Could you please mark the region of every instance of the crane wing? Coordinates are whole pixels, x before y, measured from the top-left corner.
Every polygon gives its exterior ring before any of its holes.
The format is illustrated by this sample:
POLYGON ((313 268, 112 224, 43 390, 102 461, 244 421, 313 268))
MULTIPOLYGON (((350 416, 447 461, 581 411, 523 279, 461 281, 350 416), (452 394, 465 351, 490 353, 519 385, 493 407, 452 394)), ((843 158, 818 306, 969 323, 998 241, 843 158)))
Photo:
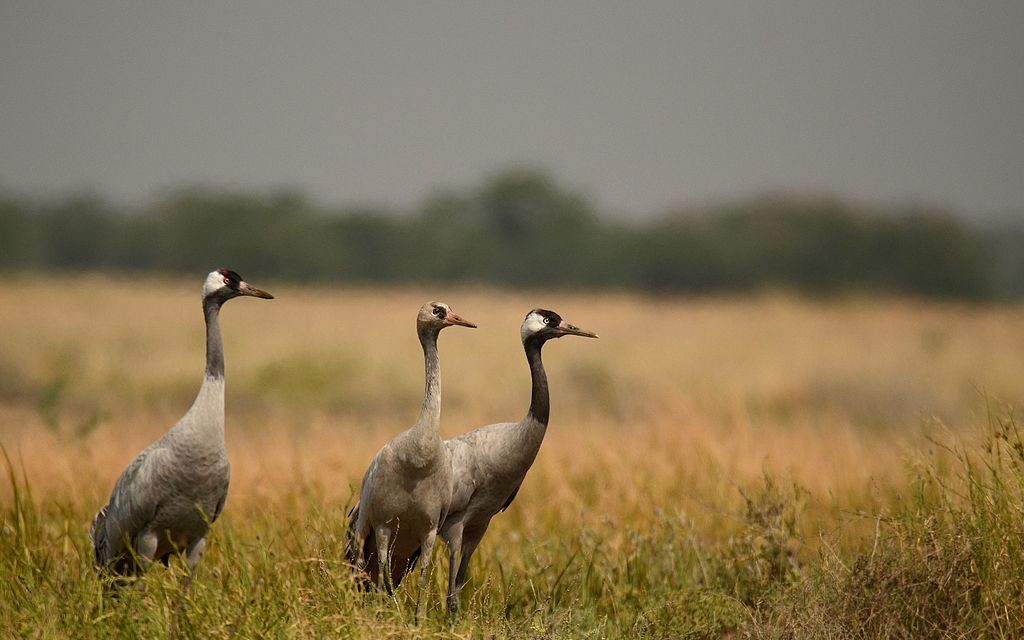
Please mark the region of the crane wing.
POLYGON ((463 439, 456 438, 446 441, 452 467, 452 497, 447 514, 449 517, 462 513, 469 505, 476 487, 476 475, 474 471, 474 459, 472 447, 463 439))
POLYGON ((166 458, 166 451, 155 444, 142 451, 126 468, 118 479, 112 492, 110 500, 101 510, 94 521, 93 541, 97 564, 105 565, 122 557, 126 549, 153 519, 161 501, 154 480, 162 461, 166 458))

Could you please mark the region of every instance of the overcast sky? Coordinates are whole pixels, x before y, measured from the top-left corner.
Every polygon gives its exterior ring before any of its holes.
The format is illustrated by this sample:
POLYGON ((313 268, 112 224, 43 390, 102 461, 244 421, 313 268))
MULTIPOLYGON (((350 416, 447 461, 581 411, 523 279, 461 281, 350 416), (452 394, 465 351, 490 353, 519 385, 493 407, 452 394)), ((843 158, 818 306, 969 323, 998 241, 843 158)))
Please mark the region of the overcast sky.
POLYGON ((1024 2, 915 1, 623 2, 613 0, 465 2, 144 2, 5 0, 0 5, 0 186, 31 192, 90 188, 120 199, 139 200, 165 187, 197 182, 243 187, 295 186, 323 203, 371 202, 410 205, 438 186, 472 187, 486 174, 514 163, 536 164, 551 171, 565 186, 583 191, 607 212, 640 215, 678 204, 721 199, 777 188, 834 193, 876 201, 918 199, 975 213, 1024 208, 1024 2))

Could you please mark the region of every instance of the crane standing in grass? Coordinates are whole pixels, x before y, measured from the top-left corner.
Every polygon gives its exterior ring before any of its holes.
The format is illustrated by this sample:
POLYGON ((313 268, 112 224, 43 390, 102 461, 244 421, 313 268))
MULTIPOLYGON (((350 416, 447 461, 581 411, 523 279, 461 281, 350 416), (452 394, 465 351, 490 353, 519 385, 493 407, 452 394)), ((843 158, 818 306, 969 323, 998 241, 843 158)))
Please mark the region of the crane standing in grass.
POLYGON ((359 502, 349 516, 350 537, 348 553, 349 561, 367 571, 371 580, 391 594, 418 556, 420 561, 420 586, 415 613, 418 620, 432 550, 438 529, 448 510, 452 489, 451 465, 448 452, 440 436, 441 394, 440 365, 436 341, 442 328, 454 325, 475 328, 473 324, 456 315, 446 303, 428 301, 417 315, 417 331, 424 353, 426 382, 421 412, 415 424, 389 442, 376 454, 364 476, 359 502))
POLYGON ((508 508, 516 495, 541 446, 549 420, 549 395, 547 379, 541 357, 542 347, 548 340, 568 335, 598 338, 596 334, 565 322, 556 312, 535 308, 526 317, 521 328, 521 336, 532 377, 532 393, 531 402, 526 418, 516 423, 501 423, 484 426, 447 441, 452 462, 453 490, 450 508, 439 532, 449 551, 450 563, 447 602, 450 614, 454 617, 458 611, 460 593, 466 581, 469 562, 494 515, 508 508))
POLYGON ((230 475, 224 437, 224 357, 219 321, 220 307, 228 300, 241 296, 271 299, 273 295, 249 285, 235 272, 223 268, 209 273, 203 285, 203 308, 206 326, 206 367, 202 384, 191 408, 162 438, 139 453, 118 478, 109 501, 94 518, 90 533, 97 567, 119 576, 135 574, 157 559, 167 564, 170 554, 185 552, 190 569, 182 593, 187 594, 205 547, 210 525, 220 515, 226 498, 230 475))

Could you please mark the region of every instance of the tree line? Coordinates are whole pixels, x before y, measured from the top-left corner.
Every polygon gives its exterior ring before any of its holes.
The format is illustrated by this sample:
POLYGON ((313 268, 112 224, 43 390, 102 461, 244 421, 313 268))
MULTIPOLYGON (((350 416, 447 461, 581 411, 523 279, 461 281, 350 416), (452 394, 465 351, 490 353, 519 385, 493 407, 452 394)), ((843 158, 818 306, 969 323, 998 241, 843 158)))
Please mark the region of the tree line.
POLYGON ((369 283, 479 283, 510 287, 555 287, 700 294, 786 288, 818 296, 864 291, 965 299, 1017 298, 1024 295, 1024 224, 1011 218, 975 224, 951 212, 916 205, 877 207, 830 197, 766 195, 670 212, 638 222, 601 214, 588 198, 562 187, 546 173, 511 169, 468 189, 438 191, 407 211, 371 206, 327 207, 289 190, 253 193, 207 188, 176 189, 143 205, 127 206, 91 193, 44 199, 0 191, 0 271, 117 271, 194 274, 221 264, 282 279, 369 283))

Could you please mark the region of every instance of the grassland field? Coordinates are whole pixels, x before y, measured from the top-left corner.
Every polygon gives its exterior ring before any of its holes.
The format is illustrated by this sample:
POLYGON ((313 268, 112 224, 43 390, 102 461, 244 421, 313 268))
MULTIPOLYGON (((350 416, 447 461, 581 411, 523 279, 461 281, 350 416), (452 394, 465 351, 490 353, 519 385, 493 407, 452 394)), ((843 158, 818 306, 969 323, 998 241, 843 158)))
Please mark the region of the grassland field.
MULTIPOLYGON (((690 299, 457 288, 324 288, 260 281, 257 274, 244 274, 278 299, 232 301, 221 314, 227 365, 227 443, 233 471, 229 498, 177 627, 183 638, 437 637, 441 638, 1024 637, 1024 452, 1013 415, 1024 396, 1024 308, 861 297, 814 301, 782 294, 690 299), (483 424, 520 419, 529 404, 530 380, 517 331, 527 310, 543 306, 602 336, 598 341, 564 337, 544 348, 552 395, 551 425, 536 463, 509 511, 496 517, 473 562, 461 618, 450 626, 443 605, 448 557, 437 552, 425 621, 412 625, 415 580, 402 585, 397 602, 358 591, 343 557, 345 516, 375 450, 415 420, 423 392, 422 354, 414 332, 415 311, 430 298, 446 301, 480 329, 447 328, 440 340, 443 380, 442 434, 447 438, 483 424)), ((148 572, 145 587, 109 594, 91 566, 87 527, 125 465, 187 410, 201 379, 204 348, 199 279, 20 276, 0 283, 0 442, 8 458, 0 498, 0 636, 40 638, 165 637, 185 570, 182 561, 148 572)))

